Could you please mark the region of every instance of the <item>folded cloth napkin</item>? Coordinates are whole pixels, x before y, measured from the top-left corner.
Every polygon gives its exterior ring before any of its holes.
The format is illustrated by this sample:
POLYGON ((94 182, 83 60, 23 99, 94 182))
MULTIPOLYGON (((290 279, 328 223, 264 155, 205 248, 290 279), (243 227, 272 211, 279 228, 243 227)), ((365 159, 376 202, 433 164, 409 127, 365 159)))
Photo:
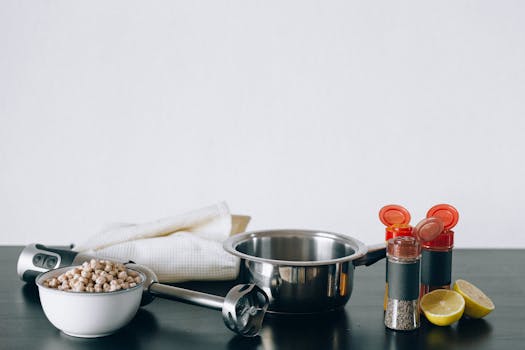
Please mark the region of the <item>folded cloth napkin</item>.
POLYGON ((239 259, 222 250, 222 242, 230 235, 244 231, 249 217, 238 217, 245 223, 232 222, 232 216, 226 203, 222 202, 214 205, 172 217, 162 219, 152 222, 140 224, 112 224, 75 249, 84 253, 122 261, 130 261, 145 265, 155 271, 160 282, 179 282, 193 280, 229 280, 237 278, 239 266, 239 259))

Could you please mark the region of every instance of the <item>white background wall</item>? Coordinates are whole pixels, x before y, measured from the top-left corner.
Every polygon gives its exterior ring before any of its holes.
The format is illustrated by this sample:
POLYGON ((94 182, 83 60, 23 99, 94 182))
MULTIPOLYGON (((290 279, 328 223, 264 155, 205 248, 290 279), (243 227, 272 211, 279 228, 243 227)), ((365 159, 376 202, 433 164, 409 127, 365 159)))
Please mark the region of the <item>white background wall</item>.
POLYGON ((232 212, 253 215, 252 229, 289 227, 318 228, 348 233, 370 244, 382 241, 384 229, 376 217, 380 206, 390 203, 404 204, 418 221, 430 206, 443 201, 455 205, 462 215, 456 230, 457 247, 525 247, 524 221, 525 201, 525 2, 521 1, 268 1, 1 1, 0 6, 0 244, 79 242, 109 221, 146 221, 226 199, 232 212))

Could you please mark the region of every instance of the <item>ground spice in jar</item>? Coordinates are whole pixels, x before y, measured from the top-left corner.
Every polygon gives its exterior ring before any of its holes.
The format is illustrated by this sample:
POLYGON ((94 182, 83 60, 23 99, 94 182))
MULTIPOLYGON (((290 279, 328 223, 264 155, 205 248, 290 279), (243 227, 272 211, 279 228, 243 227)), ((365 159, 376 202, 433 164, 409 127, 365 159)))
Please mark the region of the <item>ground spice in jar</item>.
POLYGON ((387 254, 388 272, 387 277, 389 287, 387 305, 385 313, 385 326, 390 329, 407 331, 419 328, 420 324, 419 312, 418 308, 419 296, 420 248, 420 245, 416 237, 400 237, 389 239, 387 247, 387 254))
POLYGON ((389 298, 387 302, 387 309, 385 313, 385 324, 388 328, 396 330, 413 330, 419 327, 419 319, 418 300, 401 300, 389 298))

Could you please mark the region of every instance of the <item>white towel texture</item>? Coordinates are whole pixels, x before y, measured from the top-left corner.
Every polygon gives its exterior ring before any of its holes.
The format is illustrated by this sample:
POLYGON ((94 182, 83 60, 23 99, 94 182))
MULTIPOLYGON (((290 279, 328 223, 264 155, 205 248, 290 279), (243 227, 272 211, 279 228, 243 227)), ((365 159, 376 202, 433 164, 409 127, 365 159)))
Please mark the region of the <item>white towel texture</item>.
POLYGON ((172 217, 158 220, 153 222, 140 224, 112 224, 75 249, 84 253, 122 261, 130 261, 148 266, 154 271, 161 282, 178 282, 194 280, 229 280, 237 278, 239 266, 239 260, 223 250, 222 243, 229 235, 244 231, 249 217, 236 217, 245 223, 232 222, 232 216, 226 203, 222 202, 214 205, 172 217))

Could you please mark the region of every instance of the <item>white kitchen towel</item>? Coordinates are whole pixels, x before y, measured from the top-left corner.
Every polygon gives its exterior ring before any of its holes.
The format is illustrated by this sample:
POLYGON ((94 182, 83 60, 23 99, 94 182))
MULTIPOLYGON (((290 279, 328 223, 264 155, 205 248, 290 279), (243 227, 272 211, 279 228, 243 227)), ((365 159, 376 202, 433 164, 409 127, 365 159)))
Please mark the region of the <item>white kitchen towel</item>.
MULTIPOLYGON (((138 224, 112 224, 75 249, 81 252, 94 255, 122 261, 130 260, 136 263, 145 265, 153 269, 161 282, 179 282, 193 280, 231 280, 237 277, 239 266, 239 260, 223 250, 222 243, 229 235, 237 232, 232 232, 232 216, 226 203, 223 202, 194 211, 148 223, 138 224)), ((244 229, 245 225, 239 226, 244 229)))

